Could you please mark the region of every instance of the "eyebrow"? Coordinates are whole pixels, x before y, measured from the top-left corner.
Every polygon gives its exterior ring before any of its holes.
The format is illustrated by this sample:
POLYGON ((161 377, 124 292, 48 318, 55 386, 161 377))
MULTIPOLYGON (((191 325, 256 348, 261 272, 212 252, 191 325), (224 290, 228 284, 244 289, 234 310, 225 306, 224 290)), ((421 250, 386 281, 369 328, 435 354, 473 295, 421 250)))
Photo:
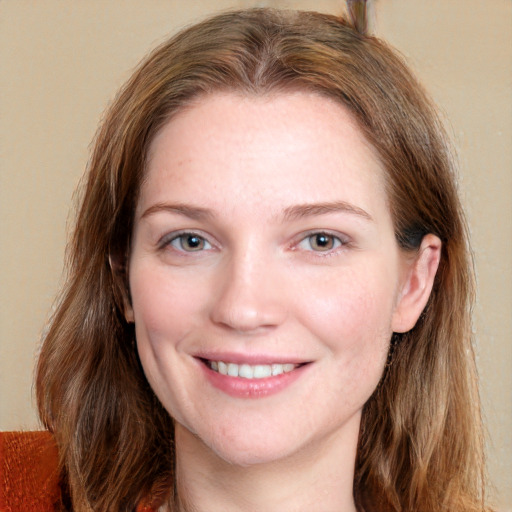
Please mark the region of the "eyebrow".
MULTIPOLYGON (((299 220, 306 217, 323 215, 333 213, 346 213, 358 216, 373 222, 372 216, 363 209, 344 201, 336 201, 334 202, 329 202, 305 204, 296 205, 285 208, 282 216, 283 220, 288 221, 299 220)), ((200 220, 211 219, 215 217, 214 213, 210 209, 179 203, 175 204, 161 203, 156 203, 143 212, 140 218, 144 218, 159 212, 167 212, 184 216, 194 220, 200 220)))
POLYGON ((345 201, 336 201, 334 202, 329 202, 309 204, 297 205, 292 206, 285 209, 283 217, 286 221, 298 220, 305 217, 314 216, 318 216, 333 213, 346 213, 358 216, 370 221, 374 221, 371 215, 363 209, 345 201))
POLYGON ((159 212, 167 212, 184 216, 196 220, 203 220, 211 218, 214 216, 211 210, 205 208, 178 203, 179 204, 156 203, 143 212, 141 219, 159 212))

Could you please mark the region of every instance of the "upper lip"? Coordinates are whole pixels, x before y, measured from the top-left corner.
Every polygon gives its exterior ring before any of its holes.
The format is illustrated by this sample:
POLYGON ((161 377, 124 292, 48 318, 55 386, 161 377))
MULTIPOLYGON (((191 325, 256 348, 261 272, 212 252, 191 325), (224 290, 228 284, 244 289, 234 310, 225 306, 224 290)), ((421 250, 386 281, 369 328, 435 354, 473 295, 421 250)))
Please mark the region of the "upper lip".
POLYGON ((213 361, 221 361, 227 363, 239 364, 260 365, 283 364, 304 364, 312 361, 300 357, 292 356, 285 356, 269 354, 253 354, 226 352, 204 352, 193 355, 198 359, 213 361))

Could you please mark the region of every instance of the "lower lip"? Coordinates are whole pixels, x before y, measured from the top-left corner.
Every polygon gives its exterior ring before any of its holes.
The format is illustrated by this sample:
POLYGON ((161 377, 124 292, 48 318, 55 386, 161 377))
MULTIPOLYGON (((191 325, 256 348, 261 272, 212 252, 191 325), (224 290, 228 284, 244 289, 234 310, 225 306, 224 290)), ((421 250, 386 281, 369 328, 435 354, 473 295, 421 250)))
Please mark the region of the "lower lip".
POLYGON ((302 376, 311 364, 306 364, 296 368, 289 372, 283 373, 279 375, 258 379, 250 379, 225 375, 219 373, 208 367, 205 363, 201 362, 200 364, 208 380, 214 387, 227 394, 233 397, 240 398, 260 398, 272 395, 280 392, 289 386, 302 376))

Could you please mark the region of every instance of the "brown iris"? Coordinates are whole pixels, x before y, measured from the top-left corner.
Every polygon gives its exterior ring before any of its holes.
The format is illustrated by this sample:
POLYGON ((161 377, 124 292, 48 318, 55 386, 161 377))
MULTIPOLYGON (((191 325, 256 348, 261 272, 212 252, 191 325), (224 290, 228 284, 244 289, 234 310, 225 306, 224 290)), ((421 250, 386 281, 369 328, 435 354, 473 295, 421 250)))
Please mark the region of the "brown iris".
POLYGON ((318 251, 326 251, 331 250, 334 246, 335 241, 333 236, 325 233, 318 233, 310 236, 310 244, 313 250, 318 251))
POLYGON ((205 241, 202 237, 192 234, 184 234, 179 237, 181 247, 186 251, 192 252, 197 251, 204 249, 205 241))

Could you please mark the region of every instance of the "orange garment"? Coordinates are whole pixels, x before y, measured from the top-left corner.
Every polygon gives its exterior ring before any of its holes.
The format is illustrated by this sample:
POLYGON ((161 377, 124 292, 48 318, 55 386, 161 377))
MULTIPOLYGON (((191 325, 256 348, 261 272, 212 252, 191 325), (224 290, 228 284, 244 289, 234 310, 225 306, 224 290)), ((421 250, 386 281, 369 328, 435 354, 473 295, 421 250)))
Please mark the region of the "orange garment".
POLYGON ((61 496, 59 485, 58 462, 58 455, 56 446, 50 432, 2 432, 0 436, 0 512, 42 512, 58 510, 61 496))
MULTIPOLYGON (((0 432, 0 512, 54 512, 61 509, 61 492, 59 484, 58 457, 57 447, 51 434, 45 430, 36 432, 0 432)), ((151 512, 151 508, 140 505, 136 512, 151 512)))

